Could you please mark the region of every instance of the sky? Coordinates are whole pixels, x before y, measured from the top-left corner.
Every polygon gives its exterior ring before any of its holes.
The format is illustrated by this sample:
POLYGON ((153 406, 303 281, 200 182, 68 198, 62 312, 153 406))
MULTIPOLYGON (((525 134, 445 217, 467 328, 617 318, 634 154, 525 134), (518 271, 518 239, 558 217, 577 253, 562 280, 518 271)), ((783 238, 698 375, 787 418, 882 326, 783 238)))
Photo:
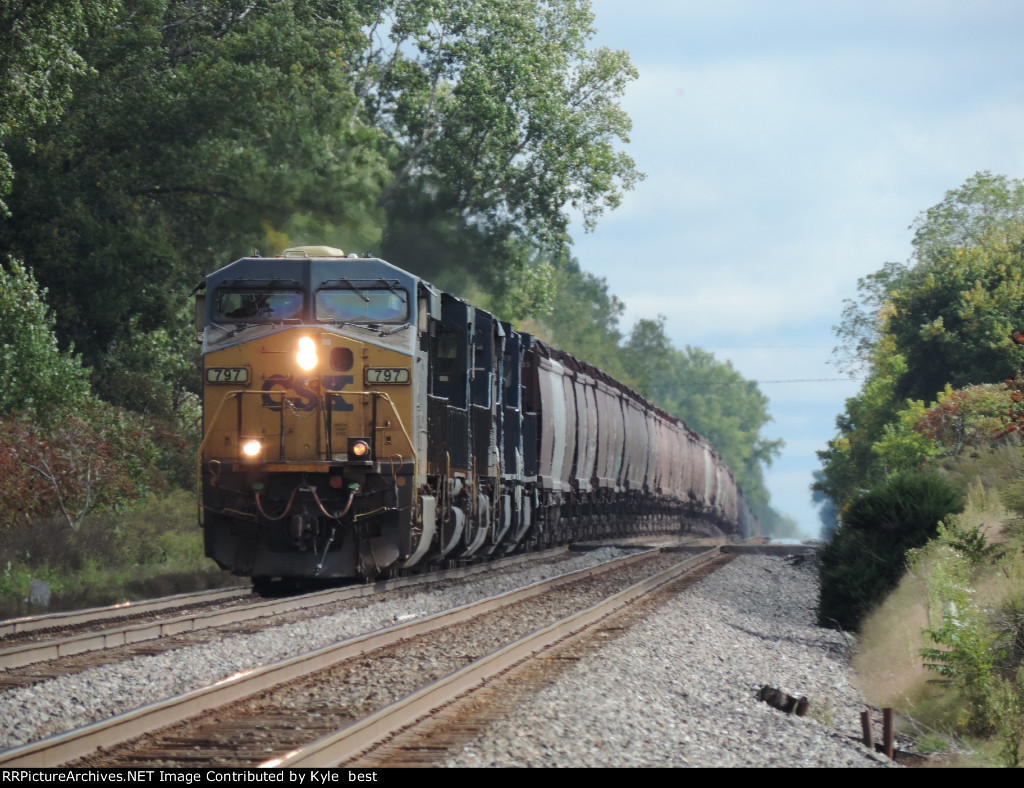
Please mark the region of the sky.
POLYGON ((621 100, 634 125, 627 150, 647 177, 588 234, 578 222, 573 229, 575 255, 584 269, 604 278, 626 307, 620 326, 627 334, 637 319, 666 316, 666 333, 677 347, 698 346, 731 363, 746 378, 758 381, 774 420, 762 430, 766 439, 782 438, 787 446, 765 474, 774 509, 795 519, 804 536, 817 536, 821 525, 808 489, 820 464, 816 455, 835 434, 835 418, 861 386, 830 364, 844 298, 855 298, 857 281, 889 261, 908 261, 913 219, 979 171, 1024 178, 1024 4, 1018 0, 813 0, 592 0, 597 32, 591 45, 627 50, 640 75, 621 100))

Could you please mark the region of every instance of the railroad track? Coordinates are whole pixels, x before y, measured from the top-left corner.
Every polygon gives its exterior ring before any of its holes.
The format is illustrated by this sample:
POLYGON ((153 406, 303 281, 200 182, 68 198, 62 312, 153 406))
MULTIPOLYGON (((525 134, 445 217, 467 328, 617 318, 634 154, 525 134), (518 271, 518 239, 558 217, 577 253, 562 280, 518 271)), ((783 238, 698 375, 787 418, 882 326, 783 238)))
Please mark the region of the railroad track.
POLYGON ((336 764, 367 748, 368 731, 403 728, 424 715, 422 704, 439 705, 437 692, 459 694, 491 672, 508 670, 507 660, 519 663, 549 637, 559 638, 610 614, 603 606, 624 607, 634 598, 618 593, 642 574, 648 583, 664 584, 690 568, 688 564, 710 560, 718 551, 709 551, 679 566, 679 557, 634 556, 449 611, 358 637, 238 676, 170 700, 156 703, 60 736, 0 754, 0 766, 52 766, 79 758, 75 765, 257 766, 276 761, 286 765, 336 764), (167 732, 125 745, 114 746, 147 731, 172 726, 167 732), (649 578, 665 564, 677 565, 654 582, 649 578), (460 678, 441 682, 444 688, 423 688, 451 673, 460 678), (337 730, 347 728, 344 745, 337 744, 337 730), (405 707, 410 696, 422 705, 405 707), (98 747, 106 748, 102 755, 93 755, 98 747))
POLYGON ((251 596, 251 588, 247 586, 237 586, 133 602, 127 602, 101 607, 15 618, 0 621, 0 643, 7 643, 57 632, 68 631, 109 622, 115 624, 131 619, 153 614, 218 604, 238 598, 251 596))
POLYGON ((0 643, 0 689, 28 686, 68 673, 73 673, 139 655, 150 655, 182 646, 181 636, 334 605, 400 589, 461 579, 534 561, 556 560, 568 551, 562 547, 550 551, 507 558, 485 564, 378 582, 374 584, 342 587, 283 598, 254 600, 251 590, 241 588, 172 597, 135 604, 9 621, 0 623, 9 633, 0 643), (37 634, 56 630, 70 630, 70 634, 42 639, 37 634), (165 613, 184 610, 188 612, 167 617, 165 613), (128 622, 125 611, 133 610, 128 622), (98 623, 100 628, 84 629, 98 623))

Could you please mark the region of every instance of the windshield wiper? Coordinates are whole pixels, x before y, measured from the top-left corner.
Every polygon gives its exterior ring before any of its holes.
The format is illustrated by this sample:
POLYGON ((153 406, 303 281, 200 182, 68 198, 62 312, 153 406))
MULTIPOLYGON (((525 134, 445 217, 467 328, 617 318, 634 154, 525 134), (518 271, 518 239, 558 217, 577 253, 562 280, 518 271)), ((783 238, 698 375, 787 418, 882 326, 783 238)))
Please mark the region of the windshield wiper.
POLYGON ((383 283, 393 294, 400 297, 403 303, 406 303, 406 297, 405 293, 397 289, 389 282, 383 278, 379 278, 379 281, 383 283))
POLYGON ((370 303, 370 298, 365 295, 362 290, 355 286, 352 282, 345 278, 339 278, 324 282, 325 285, 335 282, 339 282, 341 283, 354 292, 361 298, 364 303, 370 303))
POLYGON ((411 323, 407 322, 403 324, 393 328, 381 331, 380 334, 381 337, 387 337, 395 333, 399 332, 408 328, 411 326, 411 323))
POLYGON ((229 329, 222 325, 211 321, 210 324, 211 326, 219 329, 225 333, 227 337, 232 338, 245 329, 259 325, 258 323, 234 323, 234 329, 229 329))
POLYGON ((378 330, 379 326, 378 324, 367 325, 352 321, 346 321, 335 318, 331 318, 329 321, 338 327, 354 327, 373 332, 378 330))

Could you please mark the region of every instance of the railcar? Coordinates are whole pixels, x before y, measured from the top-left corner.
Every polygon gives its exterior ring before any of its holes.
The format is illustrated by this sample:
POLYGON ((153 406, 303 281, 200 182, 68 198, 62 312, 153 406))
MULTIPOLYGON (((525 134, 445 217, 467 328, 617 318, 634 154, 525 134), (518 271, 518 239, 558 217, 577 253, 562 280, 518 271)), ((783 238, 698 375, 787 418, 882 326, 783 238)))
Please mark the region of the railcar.
POLYGON ((258 588, 300 579, 362 578, 452 562, 466 562, 574 540, 688 527, 704 521, 733 536, 753 536, 760 529, 729 469, 705 439, 599 370, 381 259, 348 255, 331 247, 296 247, 277 257, 244 257, 208 276, 196 306, 203 351, 203 438, 196 463, 206 555, 236 574, 251 577, 258 588))

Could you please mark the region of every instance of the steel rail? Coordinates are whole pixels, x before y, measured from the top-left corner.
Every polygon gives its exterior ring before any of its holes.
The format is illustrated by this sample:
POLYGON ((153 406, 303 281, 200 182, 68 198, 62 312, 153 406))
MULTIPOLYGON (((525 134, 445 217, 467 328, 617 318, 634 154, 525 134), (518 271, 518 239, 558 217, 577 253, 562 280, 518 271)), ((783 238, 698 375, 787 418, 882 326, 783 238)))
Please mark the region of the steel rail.
MULTIPOLYGON (((0 768, 32 767, 52 767, 90 754, 99 748, 107 748, 139 737, 157 729, 174 724, 265 690, 332 667, 366 653, 421 635, 447 628, 517 601, 539 595, 565 584, 620 568, 649 556, 650 551, 623 557, 557 577, 544 580, 453 609, 363 635, 262 667, 243 672, 209 685, 163 701, 155 702, 95 723, 0 753, 0 768)), ((708 555, 718 552, 716 547, 708 555)))
POLYGON ((49 640, 21 644, 0 649, 0 670, 6 670, 92 651, 103 650, 220 626, 332 604, 422 583, 429 579, 433 582, 461 578, 568 551, 565 546, 548 552, 515 556, 487 563, 435 573, 327 590, 288 598, 264 600, 227 610, 201 611, 158 621, 131 624, 49 640))
POLYGON ((234 586, 234 587, 215 589, 199 592, 180 594, 156 599, 124 602, 108 606, 22 617, 0 621, 0 636, 6 636, 26 633, 42 629, 66 627, 96 622, 128 615, 136 615, 152 613, 172 608, 217 601, 235 596, 241 596, 252 590, 247 586, 234 586))
POLYGON ((591 607, 562 619, 467 665, 463 668, 337 732, 284 757, 264 762, 261 767, 302 768, 319 768, 343 765, 377 744, 428 717, 438 708, 479 687, 505 671, 540 654, 561 642, 579 635, 655 590, 712 559, 719 553, 715 550, 692 557, 617 593, 591 607))

